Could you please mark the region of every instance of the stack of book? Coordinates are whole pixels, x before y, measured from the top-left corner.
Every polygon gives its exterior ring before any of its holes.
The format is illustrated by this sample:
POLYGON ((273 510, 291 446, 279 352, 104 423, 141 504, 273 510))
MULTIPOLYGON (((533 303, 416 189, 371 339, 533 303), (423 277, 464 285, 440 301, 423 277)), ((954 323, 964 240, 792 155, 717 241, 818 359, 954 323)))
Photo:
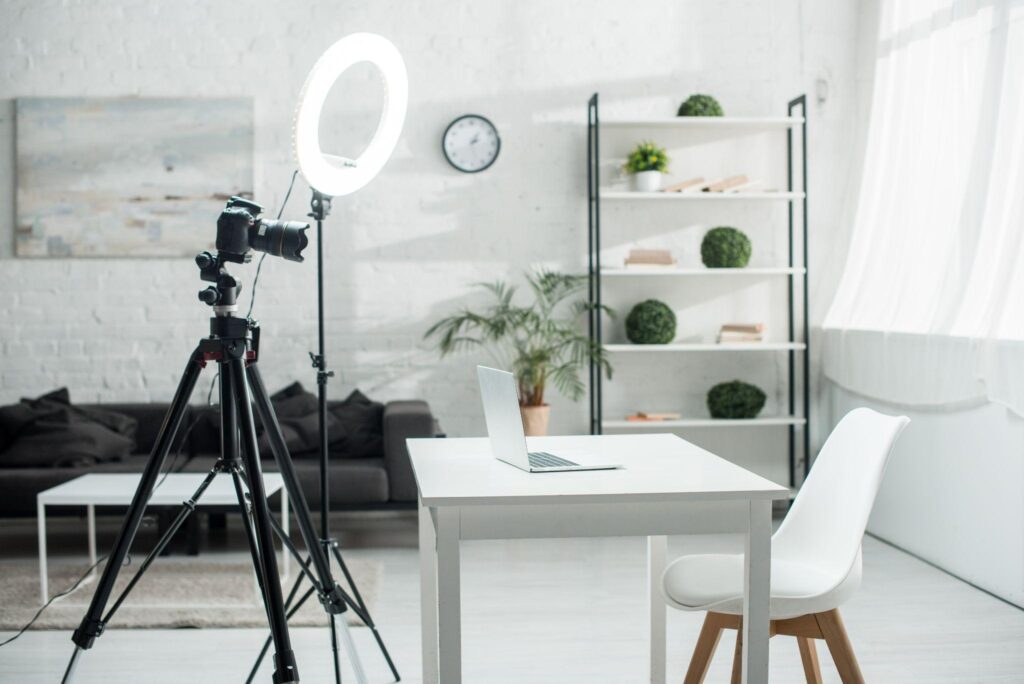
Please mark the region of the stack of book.
POLYGON ((668 193, 734 193, 763 190, 762 181, 755 179, 750 179, 745 175, 735 175, 718 179, 708 180, 702 177, 697 177, 663 187, 662 191, 668 193))
POLYGON ((653 413, 643 412, 638 412, 626 417, 626 421, 637 422, 656 422, 673 420, 677 420, 681 419, 681 414, 672 412, 653 413))
POLYGON ((764 341, 764 326, 761 322, 751 324, 728 324, 722 325, 718 337, 718 343, 752 343, 764 341))
POLYGON ((670 250, 646 249, 632 249, 625 261, 625 268, 671 268, 675 266, 677 262, 672 256, 670 250))

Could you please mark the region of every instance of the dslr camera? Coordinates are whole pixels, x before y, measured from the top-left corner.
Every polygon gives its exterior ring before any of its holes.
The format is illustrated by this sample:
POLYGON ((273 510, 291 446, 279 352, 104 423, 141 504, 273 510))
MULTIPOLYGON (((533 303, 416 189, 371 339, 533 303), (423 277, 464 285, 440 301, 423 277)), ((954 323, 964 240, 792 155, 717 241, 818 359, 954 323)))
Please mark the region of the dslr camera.
POLYGON ((238 263, 247 263, 251 258, 250 249, 297 262, 305 260, 301 253, 308 245, 308 238, 305 233, 310 224, 296 221, 265 220, 259 217, 264 207, 254 202, 234 195, 228 201, 217 222, 216 248, 221 258, 238 263))

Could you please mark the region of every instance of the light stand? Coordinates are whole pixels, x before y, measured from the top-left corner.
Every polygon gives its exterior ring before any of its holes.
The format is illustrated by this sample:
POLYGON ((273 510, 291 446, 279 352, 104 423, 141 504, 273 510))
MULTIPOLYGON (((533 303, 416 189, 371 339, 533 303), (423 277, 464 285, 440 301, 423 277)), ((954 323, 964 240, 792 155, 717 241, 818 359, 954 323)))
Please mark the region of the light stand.
MULTIPOLYGON (((321 536, 319 543, 322 555, 337 562, 352 592, 345 595, 346 604, 371 631, 396 681, 401 679, 344 560, 338 544, 330 535, 329 518, 330 509, 329 464, 329 438, 327 424, 327 385, 334 372, 327 370, 325 354, 324 294, 324 220, 330 211, 332 198, 354 193, 370 182, 388 161, 397 143, 404 122, 408 96, 408 78, 404 62, 396 47, 383 36, 367 33, 355 33, 341 39, 328 48, 313 66, 305 82, 295 117, 294 134, 295 153, 300 170, 312 189, 310 217, 317 221, 317 236, 318 351, 309 355, 317 373, 318 397, 321 516, 321 536), (319 144, 320 118, 327 95, 344 71, 359 62, 370 62, 378 68, 384 84, 384 104, 376 131, 363 152, 355 159, 325 153, 319 144)), ((359 684, 365 684, 366 677, 344 622, 342 633, 359 684)), ((303 579, 300 574, 285 604, 290 617, 306 598, 292 605, 303 579)), ((341 683, 334 613, 331 617, 332 644, 335 650, 335 681, 341 683)), ((272 640, 268 638, 249 678, 250 683, 272 640)))

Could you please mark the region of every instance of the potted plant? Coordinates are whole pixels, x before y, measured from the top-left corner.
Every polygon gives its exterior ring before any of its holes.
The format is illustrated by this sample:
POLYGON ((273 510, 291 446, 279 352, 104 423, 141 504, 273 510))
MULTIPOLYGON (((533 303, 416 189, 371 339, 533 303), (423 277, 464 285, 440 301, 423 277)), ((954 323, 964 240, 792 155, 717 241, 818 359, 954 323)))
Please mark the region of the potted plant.
POLYGON ((654 142, 645 141, 638 144, 628 158, 624 168, 626 172, 633 175, 634 189, 643 192, 656 192, 661 188, 662 174, 667 173, 669 160, 664 148, 658 148, 654 142))
MULTIPOLYGON (((493 301, 483 309, 474 310, 467 308, 434 324, 425 334, 424 338, 435 338, 442 357, 454 352, 475 347, 484 347, 494 356, 499 367, 510 368, 516 377, 524 426, 527 435, 546 435, 550 412, 544 396, 549 383, 575 402, 582 397, 585 389, 580 372, 593 361, 611 378, 612 370, 604 348, 590 339, 581 326, 581 318, 588 312, 599 313, 598 307, 581 298, 573 299, 586 285, 586 276, 564 274, 544 269, 526 273, 526 279, 533 297, 533 303, 524 306, 514 302, 517 288, 500 281, 478 285, 491 295, 493 301)), ((602 306, 599 310, 613 315, 610 309, 602 306)))
POLYGON ((677 112, 677 116, 710 116, 721 117, 724 113, 720 103, 712 96, 705 94, 693 94, 681 104, 677 112))

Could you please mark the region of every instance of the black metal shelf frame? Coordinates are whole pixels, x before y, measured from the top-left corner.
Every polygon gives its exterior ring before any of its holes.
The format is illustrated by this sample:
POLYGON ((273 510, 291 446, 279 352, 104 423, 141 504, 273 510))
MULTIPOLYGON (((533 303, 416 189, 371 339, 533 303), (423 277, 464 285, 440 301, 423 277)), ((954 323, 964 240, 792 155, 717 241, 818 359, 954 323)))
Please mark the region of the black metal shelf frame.
MULTIPOLYGON (((792 118, 798 109, 803 119, 799 126, 800 145, 799 170, 799 185, 794 180, 794 126, 786 129, 787 167, 787 191, 792 192, 798 188, 802 190, 802 199, 788 199, 788 266, 795 269, 798 244, 801 252, 802 274, 792 272, 787 276, 788 308, 788 342, 803 342, 806 346, 802 351, 792 350, 787 351, 787 393, 789 416, 797 416, 798 389, 802 395, 801 416, 804 420, 802 436, 803 480, 808 475, 812 463, 810 435, 810 352, 807 157, 807 118, 806 95, 801 95, 788 102, 787 115, 792 118), (797 330, 796 298, 799 278, 803 279, 799 288, 802 298, 800 316, 801 330, 797 330), (796 214, 796 201, 802 202, 798 225, 796 214), (797 381, 798 360, 802 376, 799 387, 797 381), (799 243, 794 240, 798 226, 800 230, 799 243)), ((599 309, 602 302, 600 177, 600 140, 599 97, 596 92, 588 102, 587 169, 588 215, 588 297, 592 305, 588 318, 589 335, 594 342, 602 343, 602 321, 599 309)), ((603 379, 597 364, 591 364, 589 378, 590 434, 601 434, 603 415, 603 379)), ((789 486, 796 487, 797 425, 788 425, 789 486)))

